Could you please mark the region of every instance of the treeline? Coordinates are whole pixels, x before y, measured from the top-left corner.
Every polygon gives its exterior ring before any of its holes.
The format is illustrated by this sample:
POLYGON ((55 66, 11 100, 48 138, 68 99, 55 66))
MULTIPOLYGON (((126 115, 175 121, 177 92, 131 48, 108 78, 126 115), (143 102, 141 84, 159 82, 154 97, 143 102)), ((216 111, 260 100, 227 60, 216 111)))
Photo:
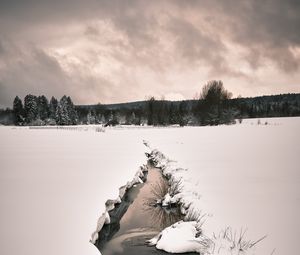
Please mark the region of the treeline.
POLYGON ((230 100, 230 108, 236 107, 238 111, 238 118, 249 118, 272 117, 285 117, 300 116, 300 93, 296 94, 287 94, 267 96, 263 96, 251 98, 238 98, 230 100))
POLYGON ((73 103, 70 97, 64 96, 58 101, 55 97, 52 97, 49 102, 47 98, 43 95, 41 96, 37 96, 29 94, 24 99, 24 104, 22 101, 17 95, 13 102, 13 107, 14 125, 34 125, 38 126, 43 125, 74 125, 78 124, 78 116, 73 103))
POLYGON ((67 96, 63 96, 59 101, 53 97, 49 100, 44 96, 27 95, 24 99, 24 103, 19 97, 15 98, 13 104, 13 110, 4 110, 0 111, 0 122, 5 124, 26 125, 66 125, 89 124, 102 124, 106 126, 122 124, 131 125, 152 125, 157 126, 178 125, 182 126, 189 125, 209 125, 230 124, 234 123, 236 119, 251 118, 274 117, 300 116, 300 94, 289 94, 270 96, 265 96, 250 98, 240 98, 231 99, 232 94, 224 88, 222 81, 209 81, 203 88, 198 99, 181 101, 176 101, 158 100, 152 97, 145 101, 108 105, 99 104, 95 105, 74 106, 71 98, 67 96))
POLYGON ((114 105, 108 105, 80 106, 76 107, 78 113, 79 119, 81 123, 94 124, 101 123, 105 125, 127 124, 128 125, 152 125, 156 126, 177 125, 183 126, 188 125, 216 125, 225 123, 230 124, 234 122, 235 112, 229 105, 229 99, 233 95, 224 88, 222 81, 209 81, 203 88, 199 100, 179 101, 174 102, 163 100, 157 100, 153 97, 146 101, 142 102, 114 105))
POLYGON ((231 99, 232 94, 225 89, 221 81, 209 81, 203 88, 198 99, 192 100, 176 101, 158 100, 153 97, 146 101, 107 105, 76 106, 79 117, 80 123, 102 123, 108 125, 120 124, 151 125, 158 125, 162 126, 171 125, 210 125, 229 124, 234 123, 236 119, 271 117, 279 117, 300 116, 300 94, 289 94, 270 96, 265 96, 250 98, 240 98, 231 99))

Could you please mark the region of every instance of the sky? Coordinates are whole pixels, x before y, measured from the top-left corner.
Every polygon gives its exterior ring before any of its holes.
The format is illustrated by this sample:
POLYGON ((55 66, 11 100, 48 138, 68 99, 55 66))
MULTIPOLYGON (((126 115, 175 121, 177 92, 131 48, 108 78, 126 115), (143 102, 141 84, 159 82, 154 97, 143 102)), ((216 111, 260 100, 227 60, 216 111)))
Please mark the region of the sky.
POLYGON ((226 89, 233 93, 233 96, 254 96, 284 93, 300 93, 300 0, 294 0, 206 0, 130 0, 21 0, 0 0, 0 107, 11 107, 13 99, 17 95, 22 98, 28 94, 52 96, 59 98, 65 94, 71 96, 75 104, 113 103, 143 100, 151 96, 173 100, 197 98, 203 85, 210 80, 222 80, 226 89))

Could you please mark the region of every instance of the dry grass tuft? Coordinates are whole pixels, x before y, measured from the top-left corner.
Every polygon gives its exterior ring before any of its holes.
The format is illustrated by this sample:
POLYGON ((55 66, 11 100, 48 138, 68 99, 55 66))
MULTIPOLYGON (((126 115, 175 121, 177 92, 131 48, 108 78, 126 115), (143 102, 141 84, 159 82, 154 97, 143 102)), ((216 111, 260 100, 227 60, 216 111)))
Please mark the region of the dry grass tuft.
POLYGON ((213 249, 212 254, 219 253, 220 253, 221 250, 225 248, 224 246, 224 241, 226 241, 227 245, 230 250, 236 252, 233 254, 241 254, 252 248, 267 237, 268 236, 264 236, 256 241, 246 240, 245 235, 247 231, 247 229, 243 230, 242 228, 238 234, 235 230, 234 233, 231 228, 227 227, 226 229, 221 231, 218 235, 213 234, 213 239, 214 245, 213 249), (218 243, 222 243, 223 245, 218 245, 218 243))

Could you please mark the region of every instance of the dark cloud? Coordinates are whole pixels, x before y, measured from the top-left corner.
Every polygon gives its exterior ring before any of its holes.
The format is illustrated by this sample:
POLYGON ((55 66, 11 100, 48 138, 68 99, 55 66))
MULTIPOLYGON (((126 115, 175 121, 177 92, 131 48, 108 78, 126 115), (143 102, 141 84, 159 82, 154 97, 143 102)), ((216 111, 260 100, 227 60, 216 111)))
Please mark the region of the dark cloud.
POLYGON ((238 76, 243 76, 243 73, 237 71, 230 67, 229 63, 227 61, 226 56, 229 51, 222 41, 220 35, 216 34, 211 35, 206 31, 202 31, 202 26, 200 25, 197 27, 193 24, 177 17, 173 18, 168 22, 167 31, 172 33, 175 43, 175 50, 179 56, 180 61, 185 61, 188 68, 192 65, 198 65, 208 67, 210 76, 213 76, 221 74, 223 75, 238 76))
POLYGON ((231 36, 234 41, 242 45, 248 49, 249 62, 254 66, 264 64, 260 61, 256 62, 258 54, 265 58, 275 62, 281 69, 287 72, 295 72, 299 67, 299 59, 292 53, 292 48, 300 46, 300 35, 299 31, 300 23, 300 8, 299 1, 250 1, 250 4, 243 3, 238 10, 238 15, 234 15, 236 25, 231 27, 231 36))
POLYGON ((68 87, 63 85, 69 85, 66 76, 55 59, 49 56, 42 50, 29 45, 24 48, 19 48, 11 43, 9 48, 8 46, 5 50, 0 61, 0 73, 1 91, 2 96, 1 99, 1 105, 11 106, 13 96, 17 94, 22 97, 29 93, 53 95, 58 96, 70 89, 68 87))
POLYGON ((285 1, 277 0, 256 0, 250 1, 246 0, 236 1, 232 0, 216 1, 198 1, 189 0, 185 1, 177 1, 181 8, 191 10, 197 10, 194 12, 203 13, 208 21, 208 25, 214 30, 217 35, 222 37, 223 41, 226 37, 232 42, 240 46, 244 47, 247 52, 244 56, 244 60, 248 62, 253 69, 265 64, 265 58, 277 64, 280 69, 286 72, 294 72, 298 70, 299 66, 299 57, 294 55, 292 49, 300 46, 300 35, 299 31, 300 23, 300 2, 296 0, 289 0, 285 1))
POLYGON ((120 101, 141 99, 145 95, 162 93, 185 93, 187 84, 180 85, 172 76, 188 81, 197 79, 202 80, 213 78, 232 80, 243 85, 243 90, 264 87, 271 93, 278 91, 276 80, 271 86, 270 73, 264 75, 264 70, 269 70, 280 77, 281 82, 291 83, 286 87, 293 91, 298 90, 300 55, 300 2, 296 0, 239 0, 211 0, 207 1, 187 0, 163 0, 159 1, 133 0, 54 0, 50 1, 42 0, 1 0, 0 5, 0 78, 1 100, 0 105, 5 106, 11 104, 12 97, 16 94, 23 96, 27 93, 43 93, 57 96, 68 93, 80 103, 120 101), (191 72, 194 78, 190 79, 191 72))
POLYGON ((201 30, 201 27, 197 28, 192 24, 177 17, 170 20, 169 24, 168 29, 173 35, 176 42, 176 50, 181 54, 182 58, 192 63, 197 62, 207 63, 208 62, 214 65, 218 62, 224 62, 223 54, 226 49, 218 35, 212 36, 204 34, 201 30))
POLYGON ((1 37, 0 39, 0 56, 4 54, 4 48, 1 41, 1 37))

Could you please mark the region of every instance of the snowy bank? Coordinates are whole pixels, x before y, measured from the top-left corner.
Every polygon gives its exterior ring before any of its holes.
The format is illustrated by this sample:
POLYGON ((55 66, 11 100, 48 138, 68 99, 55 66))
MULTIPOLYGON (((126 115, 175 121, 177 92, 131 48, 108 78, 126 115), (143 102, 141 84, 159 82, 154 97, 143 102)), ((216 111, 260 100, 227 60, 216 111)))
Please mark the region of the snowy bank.
POLYGON ((207 236, 205 230, 205 222, 208 215, 202 212, 201 207, 200 195, 198 193, 199 188, 191 182, 188 173, 188 169, 184 169, 177 165, 176 161, 168 159, 163 153, 156 149, 152 149, 147 141, 145 145, 152 150, 147 156, 155 166, 160 168, 163 174, 168 181, 170 187, 167 194, 158 202, 163 206, 170 206, 176 203, 180 208, 181 212, 185 215, 184 221, 180 221, 166 228, 148 242, 149 245, 154 245, 159 249, 172 253, 178 253, 197 252, 200 254, 238 254, 254 254, 254 248, 264 237, 255 241, 245 240, 245 231, 238 236, 229 227, 219 233, 211 236, 207 236))
POLYGON ((94 244, 98 239, 99 235, 98 235, 101 230, 105 224, 110 224, 111 222, 109 212, 113 210, 116 207, 114 206, 121 203, 123 198, 127 191, 133 187, 137 184, 141 183, 145 183, 144 182, 146 178, 146 173, 148 172, 147 165, 142 165, 136 173, 131 181, 129 181, 124 185, 119 188, 119 194, 116 199, 108 199, 105 203, 105 211, 99 218, 97 222, 96 230, 92 233, 91 237, 90 242, 94 244))
POLYGON ((266 239, 258 244, 255 253, 261 255, 270 254, 275 250, 275 254, 297 254, 298 250, 297 243, 297 238, 300 234, 300 223, 297 219, 300 212, 299 200, 300 196, 299 182, 300 174, 299 170, 300 160, 300 138, 299 134, 300 118, 276 118, 260 119, 262 123, 268 122, 268 124, 258 124, 258 119, 243 120, 242 124, 228 126, 206 127, 185 127, 181 129, 173 129, 157 131, 153 130, 151 134, 143 136, 151 142, 152 147, 161 151, 171 159, 176 159, 176 165, 189 170, 185 173, 200 198, 199 207, 203 213, 207 215, 203 231, 206 236, 217 235, 229 227, 236 231, 236 236, 247 229, 246 235, 247 239, 256 240, 267 234, 266 239))

